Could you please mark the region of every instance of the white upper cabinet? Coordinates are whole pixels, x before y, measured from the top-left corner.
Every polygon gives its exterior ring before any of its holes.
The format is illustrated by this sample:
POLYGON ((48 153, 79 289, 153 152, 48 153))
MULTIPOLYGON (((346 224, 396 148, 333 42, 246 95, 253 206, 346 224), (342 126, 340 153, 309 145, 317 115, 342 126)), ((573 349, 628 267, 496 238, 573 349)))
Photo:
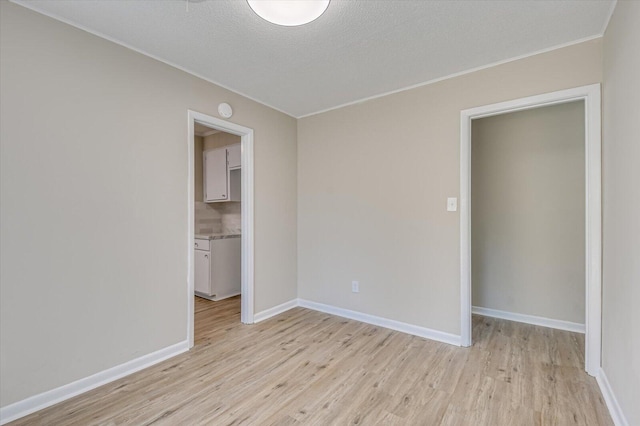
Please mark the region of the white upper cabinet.
POLYGON ((229 176, 227 164, 227 153, 226 148, 204 151, 204 196, 205 202, 226 201, 229 195, 229 176))
POLYGON ((232 170, 241 167, 241 144, 236 144, 227 147, 228 154, 229 168, 232 170))
POLYGON ((204 167, 203 179, 204 197, 204 202, 210 202, 241 201, 241 177, 239 169, 241 165, 240 144, 230 146, 212 150, 204 151, 203 155, 204 167))

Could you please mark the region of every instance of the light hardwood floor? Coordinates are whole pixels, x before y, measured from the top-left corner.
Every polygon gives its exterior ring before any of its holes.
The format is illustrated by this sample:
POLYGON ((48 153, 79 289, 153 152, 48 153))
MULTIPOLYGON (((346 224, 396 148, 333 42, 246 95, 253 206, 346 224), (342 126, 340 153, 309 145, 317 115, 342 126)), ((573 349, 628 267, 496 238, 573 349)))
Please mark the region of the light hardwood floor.
POLYGON ((238 297, 219 302, 210 302, 196 297, 196 347, 187 353, 12 423, 16 425, 201 425, 348 425, 608 425, 612 423, 596 382, 583 371, 583 335, 474 315, 474 347, 460 348, 302 308, 296 308, 264 322, 250 326, 240 325, 240 304, 238 297))

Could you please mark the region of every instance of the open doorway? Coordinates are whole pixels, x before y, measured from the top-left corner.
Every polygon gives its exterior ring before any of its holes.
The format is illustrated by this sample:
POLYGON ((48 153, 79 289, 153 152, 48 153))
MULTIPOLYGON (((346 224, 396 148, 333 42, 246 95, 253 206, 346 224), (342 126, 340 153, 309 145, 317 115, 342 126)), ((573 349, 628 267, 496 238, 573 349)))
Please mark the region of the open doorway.
POLYGON ((216 325, 240 322, 241 300, 241 246, 240 241, 242 233, 241 222, 241 137, 236 135, 215 129, 196 122, 194 128, 194 216, 194 298, 194 345, 209 341, 209 332, 216 325))
POLYGON ((584 101, 570 102, 472 120, 471 167, 472 313, 581 333, 584 333, 585 311, 585 251, 584 101))
POLYGON ((195 315, 219 318, 221 314, 236 316, 239 307, 241 323, 253 324, 253 133, 251 129, 193 111, 188 111, 189 177, 188 188, 188 261, 189 269, 187 290, 188 294, 187 331, 190 348, 194 345, 195 315))
MULTIPOLYGON (((480 251, 472 251, 472 201, 472 166, 472 153, 471 132, 473 121, 500 115, 570 103, 565 109, 579 108, 583 119, 584 132, 582 138, 582 170, 577 169, 582 175, 582 182, 572 182, 584 195, 574 197, 573 208, 583 202, 583 217, 575 221, 585 229, 582 237, 574 235, 570 252, 573 259, 581 254, 576 252, 576 247, 581 247, 583 259, 584 274, 576 273, 576 264, 570 272, 574 286, 565 293, 584 298, 584 303, 572 299, 573 308, 564 310, 544 303, 544 295, 521 295, 530 299, 538 298, 536 303, 544 305, 539 315, 527 313, 529 318, 542 318, 554 309, 562 311, 554 325, 563 324, 572 327, 581 327, 580 315, 584 317, 585 345, 585 370, 591 375, 597 375, 600 365, 601 332, 600 327, 601 297, 600 287, 601 253, 600 134, 600 85, 592 85, 461 111, 461 319, 461 340, 463 346, 470 346, 472 342, 472 281, 488 271, 473 271, 472 264, 473 258, 480 251), (583 292, 576 290, 576 277, 581 281, 583 292), (578 241, 581 237, 584 244, 582 248, 578 241)), ((514 301, 505 296, 502 289, 484 290, 485 294, 476 297, 476 302, 499 294, 505 300, 491 303, 501 303, 505 306, 515 306, 514 301)), ((486 308, 489 315, 497 316, 507 310, 486 308)), ((532 187, 521 187, 522 195, 532 197, 532 187)), ((514 254, 510 252, 505 256, 494 256, 493 260, 499 263, 514 254)), ((568 227, 573 234, 577 234, 575 223, 568 227)), ((502 249, 513 251, 502 241, 502 249)), ((545 266, 555 263, 553 262, 538 261, 545 266)), ((524 316, 507 318, 523 321, 524 316)), ((551 253, 541 253, 541 259, 551 253)), ((520 273, 531 273, 521 268, 520 273)), ((484 200, 495 204, 496 200, 484 200)), ((529 198, 531 206, 536 203, 529 198)), ((566 237, 561 244, 568 243, 566 237)), ((506 266, 513 269, 513 263, 506 266)), ((486 214, 479 209, 478 214, 486 214)), ((478 229, 480 233, 488 230, 478 229)), ((488 176, 491 180, 497 176, 488 176)), ((497 237, 494 233, 489 238, 497 237)))
POLYGON ((584 101, 574 101, 472 120, 471 165, 471 221, 473 342, 483 347, 507 346, 518 358, 553 353, 552 346, 563 354, 562 363, 578 371, 584 369, 585 275, 585 258, 584 101))

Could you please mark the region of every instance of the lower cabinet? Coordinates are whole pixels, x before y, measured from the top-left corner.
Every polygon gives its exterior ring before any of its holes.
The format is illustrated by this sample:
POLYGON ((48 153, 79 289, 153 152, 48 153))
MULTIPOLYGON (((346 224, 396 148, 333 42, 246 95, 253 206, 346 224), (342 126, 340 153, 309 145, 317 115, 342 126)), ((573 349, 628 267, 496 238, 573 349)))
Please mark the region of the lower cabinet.
POLYGON ((195 239, 194 264, 195 292, 197 296, 216 301, 241 294, 241 238, 235 238, 215 239, 211 240, 195 239))
POLYGON ((195 278, 195 293, 208 294, 211 292, 210 277, 211 265, 210 252, 196 249, 194 258, 195 278))

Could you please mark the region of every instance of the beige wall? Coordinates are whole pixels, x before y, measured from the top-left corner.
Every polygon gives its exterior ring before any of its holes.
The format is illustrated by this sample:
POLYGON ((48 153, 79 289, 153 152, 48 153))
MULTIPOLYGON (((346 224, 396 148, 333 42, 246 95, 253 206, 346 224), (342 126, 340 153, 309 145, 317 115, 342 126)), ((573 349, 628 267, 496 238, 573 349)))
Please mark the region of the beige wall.
POLYGON ((584 101, 551 106, 479 119, 472 122, 471 204, 472 218, 472 281, 473 305, 481 307, 585 324, 585 138, 584 101))
POLYGON ((216 133, 215 134, 204 137, 204 141, 203 150, 209 150, 219 148, 230 145, 242 143, 240 136, 235 135, 224 132, 216 133))
POLYGON ((603 223, 603 368, 630 426, 640 424, 640 330, 640 114, 640 2, 619 1, 604 37, 604 77, 603 198, 604 202, 603 223))
POLYGON ((459 197, 459 144, 460 110, 551 91, 601 82, 601 40, 593 40, 377 99, 298 120, 298 297, 460 335, 460 309, 459 212, 446 212, 446 197, 459 197), (351 293, 351 280, 360 280, 360 294, 351 293))
POLYGON ((1 195, 0 399, 3 406, 90 375, 186 339, 187 305, 187 109, 215 116, 218 103, 229 102, 236 111, 231 121, 255 129, 255 310, 260 311, 296 298, 296 120, 283 114, 139 54, 6 1, 0 1, 1 195))

